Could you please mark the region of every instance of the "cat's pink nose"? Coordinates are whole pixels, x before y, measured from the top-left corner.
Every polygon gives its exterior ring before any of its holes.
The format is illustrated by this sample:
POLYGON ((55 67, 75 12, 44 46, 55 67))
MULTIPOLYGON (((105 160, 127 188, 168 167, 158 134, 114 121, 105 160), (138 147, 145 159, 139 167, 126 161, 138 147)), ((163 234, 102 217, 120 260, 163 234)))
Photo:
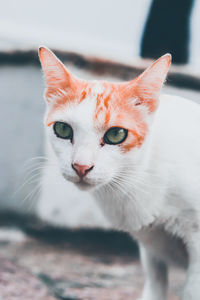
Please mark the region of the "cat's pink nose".
POLYGON ((82 178, 88 174, 88 172, 90 172, 92 170, 94 166, 82 165, 80 165, 76 163, 74 163, 73 165, 72 163, 72 167, 80 178, 82 178))

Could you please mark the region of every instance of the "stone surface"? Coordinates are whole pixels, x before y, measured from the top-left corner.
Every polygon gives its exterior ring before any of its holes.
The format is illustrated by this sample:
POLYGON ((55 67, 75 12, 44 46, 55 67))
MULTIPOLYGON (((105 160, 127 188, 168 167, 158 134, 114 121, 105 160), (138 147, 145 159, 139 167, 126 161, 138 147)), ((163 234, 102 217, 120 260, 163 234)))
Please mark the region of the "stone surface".
MULTIPOLYGON (((33 219, 26 224, 26 219, 21 223, 24 232, 20 229, 16 229, 20 224, 15 223, 15 229, 1 227, 0 232, 0 299, 7 300, 54 300, 58 299, 67 300, 76 300, 80 299, 89 300, 132 300, 136 299, 140 296, 144 282, 143 273, 138 258, 138 253, 136 245, 129 236, 124 233, 96 230, 69 230, 51 227, 40 224, 40 222, 33 219)), ((171 296, 170 300, 178 300, 178 293, 180 285, 184 279, 184 273, 180 270, 172 268, 170 276, 170 292, 171 296)))
POLYGON ((16 300, 20 299, 33 300, 40 300, 38 299, 47 300, 51 300, 56 299, 50 295, 49 291, 47 288, 38 278, 27 271, 23 268, 17 265, 11 261, 2 256, 0 259, 0 299, 5 300, 16 300))

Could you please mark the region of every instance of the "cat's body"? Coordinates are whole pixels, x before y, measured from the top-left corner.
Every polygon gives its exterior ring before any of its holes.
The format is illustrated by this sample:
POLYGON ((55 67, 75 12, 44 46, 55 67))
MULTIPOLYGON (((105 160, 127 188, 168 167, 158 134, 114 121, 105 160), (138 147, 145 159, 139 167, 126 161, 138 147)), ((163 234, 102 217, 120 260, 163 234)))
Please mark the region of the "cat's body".
MULTIPOLYGON (((154 122, 148 137, 142 147, 144 147, 136 161, 134 159, 132 168, 133 172, 133 176, 128 179, 128 185, 124 184, 124 190, 113 190, 112 193, 107 193, 106 186, 94 193, 99 204, 108 218, 116 228, 129 232, 139 242, 141 249, 141 256, 147 255, 143 252, 147 251, 157 260, 168 265, 177 265, 186 268, 188 267, 188 255, 186 245, 188 241, 188 236, 195 232, 199 235, 200 215, 200 152, 196 151, 200 148, 200 107, 196 104, 179 97, 168 95, 162 95, 160 98, 160 104, 155 117, 154 122), (130 189, 131 181, 134 188, 130 189), (130 197, 126 194, 132 194, 130 197), (187 158, 184 153, 188 154, 187 158), (176 114, 180 111, 180 115, 176 114)), ((163 289, 156 297, 156 290, 152 287, 153 295, 149 296, 151 292, 147 291, 143 299, 152 300, 165 299, 163 295, 163 289)), ((163 266, 158 266, 161 270, 156 277, 156 282, 164 275, 163 266)), ((183 299, 198 299, 198 291, 194 292, 197 298, 192 298, 192 296, 187 296, 183 299)), ((148 266, 145 258, 143 258, 144 268, 148 266)), ((195 242, 200 245, 200 236, 195 242)), ((131 169, 131 158, 128 165, 131 169)), ((200 277, 200 268, 198 271, 200 277)))
POLYGON ((180 97, 166 95, 158 96, 170 63, 170 56, 164 56, 145 72, 135 81, 124 84, 114 84, 102 82, 89 82, 80 81, 69 74, 49 50, 42 48, 40 56, 47 83, 47 89, 46 94, 48 105, 46 117, 47 133, 58 159, 58 163, 62 173, 65 178, 75 183, 79 188, 91 190, 102 210, 115 227, 128 232, 140 242, 141 256, 147 279, 142 300, 167 300, 167 265, 176 263, 184 267, 188 267, 187 277, 183 293, 183 300, 199 300, 200 288, 200 184, 200 106, 180 97), (115 132, 110 134, 109 130, 114 128, 115 132), (116 138, 121 140, 116 143, 116 138))

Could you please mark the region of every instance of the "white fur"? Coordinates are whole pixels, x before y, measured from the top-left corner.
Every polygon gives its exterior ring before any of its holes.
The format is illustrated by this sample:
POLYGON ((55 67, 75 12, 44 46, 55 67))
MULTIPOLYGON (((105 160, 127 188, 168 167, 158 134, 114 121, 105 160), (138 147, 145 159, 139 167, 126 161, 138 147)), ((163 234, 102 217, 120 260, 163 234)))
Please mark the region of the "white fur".
POLYGON ((200 204, 200 107, 192 102, 176 96, 162 95, 160 99, 160 104, 156 112, 148 135, 142 146, 124 154, 120 153, 119 146, 107 145, 100 147, 99 140, 103 132, 96 132, 93 126, 93 114, 95 101, 89 99, 84 101, 79 105, 72 105, 54 115, 55 121, 64 121, 70 124, 74 131, 74 143, 57 138, 53 132, 52 127, 48 127, 48 136, 58 159, 53 163, 59 164, 61 171, 65 178, 75 183, 79 182, 78 178, 71 166, 72 161, 81 164, 93 165, 96 167, 86 176, 86 182, 91 184, 91 190, 104 213, 116 228, 127 231, 138 240, 141 248, 141 256, 147 278, 142 300, 167 300, 167 266, 171 263, 176 263, 188 268, 187 277, 183 291, 183 300, 199 300, 200 288, 200 204))

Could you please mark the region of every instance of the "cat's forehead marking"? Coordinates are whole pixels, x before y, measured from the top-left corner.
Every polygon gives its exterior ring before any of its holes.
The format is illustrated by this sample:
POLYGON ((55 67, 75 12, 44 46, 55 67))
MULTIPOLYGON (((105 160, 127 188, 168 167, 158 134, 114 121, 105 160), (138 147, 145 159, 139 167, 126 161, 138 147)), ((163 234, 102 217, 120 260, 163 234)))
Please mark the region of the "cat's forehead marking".
POLYGON ((82 93, 84 93, 85 96, 84 99, 93 100, 96 102, 96 101, 99 97, 103 97, 103 95, 107 92, 103 82, 95 81, 88 83, 88 85, 87 85, 82 93))
POLYGON ((96 91, 96 105, 94 113, 94 120, 95 124, 100 123, 104 125, 107 125, 110 119, 110 116, 111 112, 109 106, 109 101, 111 100, 113 91, 114 89, 113 85, 108 83, 103 82, 94 87, 94 91, 96 91))
MULTIPOLYGON (((54 119, 56 118, 57 112, 62 114, 65 120, 75 124, 87 131, 92 131, 95 129, 99 129, 105 131, 110 127, 115 126, 122 127, 128 129, 129 135, 126 141, 120 146, 123 152, 127 152, 136 147, 141 146, 148 130, 148 128, 144 120, 140 109, 137 108, 134 104, 134 95, 131 100, 127 95, 127 88, 124 89, 124 86, 115 83, 92 81, 94 82, 88 82, 81 86, 76 90, 76 94, 72 95, 67 94, 67 92, 63 93, 64 100, 60 101, 59 99, 56 106, 49 116, 53 115, 54 119)), ((51 118, 48 118, 51 122, 51 118)))
POLYGON ((106 82, 100 82, 90 82, 84 89, 81 94, 85 98, 81 100, 75 109, 80 118, 85 120, 83 123, 80 119, 80 123, 83 125, 89 122, 92 130, 95 128, 103 129, 106 131, 109 127, 116 126, 125 128, 129 130, 129 136, 127 140, 121 145, 122 152, 127 152, 136 147, 140 147, 143 142, 148 130, 148 126, 144 121, 141 110, 134 106, 134 95, 130 98, 127 94, 127 86, 124 90, 124 85, 106 82), (91 122, 93 118, 93 125, 91 122))
POLYGON ((134 102, 137 95, 130 97, 127 92, 127 87, 123 85, 113 83, 103 82, 101 85, 101 89, 96 95, 96 104, 94 114, 94 126, 98 128, 103 126, 106 130, 110 127, 115 126, 122 127, 128 129, 129 135, 126 141, 120 146, 123 152, 127 152, 136 147, 140 147, 144 140, 148 130, 148 126, 144 121, 144 116, 142 110, 135 106, 134 102))
POLYGON ((97 97, 97 95, 102 94, 105 92, 105 88, 103 82, 95 81, 94 81, 92 85, 92 91, 91 89, 93 96, 97 97))

